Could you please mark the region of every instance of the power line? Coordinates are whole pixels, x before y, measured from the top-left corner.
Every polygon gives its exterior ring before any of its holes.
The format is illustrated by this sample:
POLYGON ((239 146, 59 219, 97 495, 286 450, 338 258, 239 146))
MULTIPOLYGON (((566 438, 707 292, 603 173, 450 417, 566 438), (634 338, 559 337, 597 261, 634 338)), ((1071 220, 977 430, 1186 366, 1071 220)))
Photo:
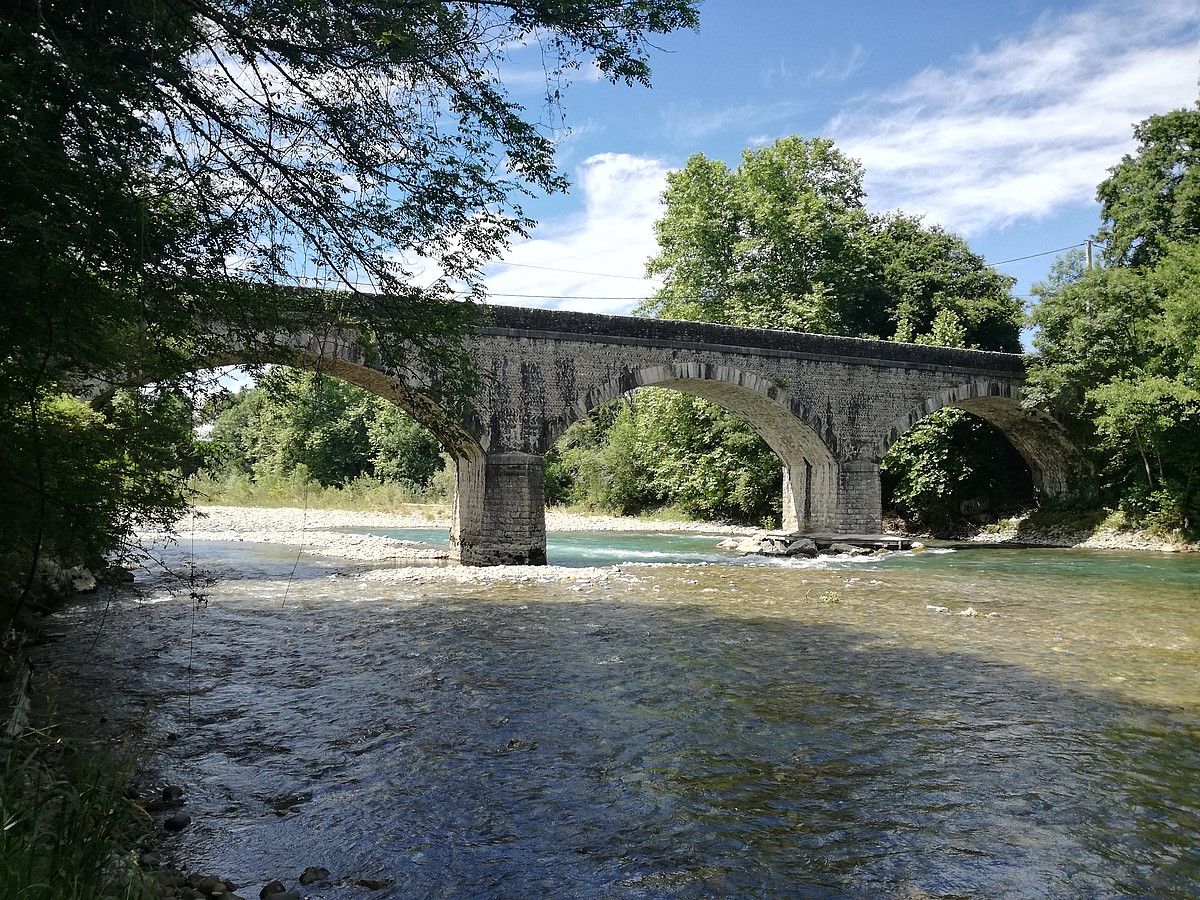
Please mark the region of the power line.
POLYGON ((1062 252, 1082 246, 1083 242, 1070 246, 1041 252, 1029 255, 986 264, 990 267, 994 267, 1014 262, 1026 260, 1062 252))
POLYGON ((508 262, 497 262, 490 265, 499 265, 573 274, 642 281, 651 280, 645 276, 635 276, 607 273, 603 273, 527 264, 508 262))
MULTIPOLYGON (((488 291, 486 296, 516 299, 609 301, 638 302, 656 299, 650 296, 615 296, 509 293, 488 291)), ((519 263, 497 261, 488 265, 499 265, 590 276, 642 281, 649 281, 647 277, 633 276, 611 273, 604 273, 519 263)), ((1068 246, 986 264, 988 267, 996 267, 1058 253, 1084 246, 1085 241, 1068 246)), ((315 282, 319 279, 295 275, 296 281, 307 280, 315 282)), ((355 282, 353 286, 374 287, 376 285, 363 285, 355 282)))
POLYGON ((637 297, 560 295, 549 295, 514 293, 486 292, 487 297, 497 297, 531 299, 581 300, 628 301, 643 301, 653 299, 653 297, 641 296, 637 297))
MULTIPOLYGON (((649 297, 579 296, 526 294, 489 292, 489 296, 523 299, 604 300, 611 301, 616 300, 639 301, 653 299, 649 297)), ((536 265, 502 262, 500 265, 592 276, 644 281, 650 279, 643 277, 594 272, 536 265)), ((1084 245, 1084 241, 1077 244, 986 264, 990 268, 1063 252, 1084 245)))

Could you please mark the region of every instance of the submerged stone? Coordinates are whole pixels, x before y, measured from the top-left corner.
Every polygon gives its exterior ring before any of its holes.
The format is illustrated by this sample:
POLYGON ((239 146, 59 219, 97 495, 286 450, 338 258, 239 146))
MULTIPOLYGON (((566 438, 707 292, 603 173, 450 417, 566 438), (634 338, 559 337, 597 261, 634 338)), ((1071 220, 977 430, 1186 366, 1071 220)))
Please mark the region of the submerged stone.
POLYGON ((330 870, 320 866, 310 866, 305 868, 301 875, 299 876, 299 880, 302 885, 310 885, 326 879, 330 876, 330 870))

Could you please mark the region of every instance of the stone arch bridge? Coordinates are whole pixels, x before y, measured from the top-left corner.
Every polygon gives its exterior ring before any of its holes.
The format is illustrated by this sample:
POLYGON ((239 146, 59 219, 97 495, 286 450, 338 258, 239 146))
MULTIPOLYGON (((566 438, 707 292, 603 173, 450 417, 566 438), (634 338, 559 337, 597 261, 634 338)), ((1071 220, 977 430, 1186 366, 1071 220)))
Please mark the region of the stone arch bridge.
POLYGON ((288 364, 319 369, 394 401, 432 430, 455 459, 457 472, 450 555, 465 564, 540 564, 547 560, 541 459, 567 428, 601 404, 643 386, 664 386, 709 400, 744 418, 780 458, 783 471, 783 527, 790 531, 876 533, 881 529, 880 462, 890 445, 926 415, 949 405, 985 418, 1003 432, 1028 463, 1036 489, 1051 497, 1060 494, 1083 461, 1054 420, 1021 404, 1026 360, 1019 355, 686 322, 507 307, 490 307, 486 323, 473 329, 467 348, 481 376, 472 414, 450 420, 409 379, 374 365, 349 333, 299 334, 289 339, 288 364))

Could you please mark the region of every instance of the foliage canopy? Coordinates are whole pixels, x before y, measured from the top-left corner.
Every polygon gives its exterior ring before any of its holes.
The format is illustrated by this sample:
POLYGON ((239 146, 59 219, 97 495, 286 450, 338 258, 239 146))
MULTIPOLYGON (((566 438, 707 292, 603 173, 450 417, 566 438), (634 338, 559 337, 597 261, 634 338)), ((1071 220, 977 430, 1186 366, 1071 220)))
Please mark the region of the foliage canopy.
POLYGON ((791 136, 757 150, 746 150, 737 170, 696 153, 681 170, 669 174, 663 216, 655 225, 660 251, 648 264, 648 273, 664 275, 664 287, 639 311, 664 317, 910 341, 933 341, 935 320, 945 334, 961 334, 963 346, 1019 351, 1020 306, 1010 295, 1012 280, 992 269, 957 236, 904 214, 872 215, 864 207, 863 169, 826 139, 791 136))
POLYGON ((63 557, 95 559, 115 549, 139 517, 168 517, 187 502, 169 453, 123 453, 121 489, 102 506, 112 512, 101 533, 71 526, 74 500, 63 491, 73 480, 110 485, 111 457, 75 458, 79 447, 143 442, 142 447, 172 447, 174 426, 155 434, 155 401, 133 390, 127 426, 112 403, 64 420, 56 404, 97 380, 133 386, 155 379, 167 397, 183 372, 235 340, 268 356, 280 332, 348 323, 383 361, 396 365, 432 363, 464 378, 469 368, 455 341, 470 317, 480 266, 529 225, 519 197, 566 187, 554 166, 553 130, 507 95, 503 78, 517 47, 536 41, 545 62, 547 116, 560 116, 560 91, 573 69, 593 64, 612 82, 647 84, 652 35, 697 24, 696 0, 281 0, 269 4, 247 0, 12 0, 0 15, 0 298, 0 502, 6 526, 0 533, 0 598, 23 596, 46 542, 63 557), (334 290, 315 296, 287 289, 308 277, 334 290))
POLYGON ((254 386, 227 399, 203 445, 207 467, 218 477, 232 472, 256 477, 289 476, 300 466, 321 486, 339 485, 365 475, 385 480, 406 482, 419 489, 426 487, 445 462, 436 438, 392 403, 342 381, 310 373, 275 367, 254 386))
POLYGON ((1105 259, 1111 265, 1142 267, 1156 265, 1172 242, 1188 242, 1200 239, 1200 106, 1152 116, 1135 126, 1134 135, 1139 144, 1136 154, 1127 155, 1110 170, 1110 176, 1098 186, 1097 195, 1104 224, 1096 237, 1106 242, 1105 259))
MULTIPOLYGON (((1012 279, 995 272, 957 236, 904 214, 873 215, 864 207, 863 169, 828 140, 792 136, 756 150, 746 150, 736 170, 698 153, 668 177, 664 214, 655 226, 660 251, 648 264, 648 273, 664 276, 664 287, 639 311, 665 317, 1019 352, 1022 306, 1011 294, 1012 279)), ((569 498, 628 511, 668 502, 692 514, 760 522, 778 516, 781 475, 778 459, 745 422, 703 400, 641 391, 603 437, 588 426, 586 440, 569 439, 557 465, 555 483, 569 498), (622 453, 640 461, 632 471, 617 459, 622 453)), ((987 424, 946 416, 896 445, 888 481, 894 500, 914 516, 939 524, 956 519, 965 494, 986 492, 1013 451, 987 424)))

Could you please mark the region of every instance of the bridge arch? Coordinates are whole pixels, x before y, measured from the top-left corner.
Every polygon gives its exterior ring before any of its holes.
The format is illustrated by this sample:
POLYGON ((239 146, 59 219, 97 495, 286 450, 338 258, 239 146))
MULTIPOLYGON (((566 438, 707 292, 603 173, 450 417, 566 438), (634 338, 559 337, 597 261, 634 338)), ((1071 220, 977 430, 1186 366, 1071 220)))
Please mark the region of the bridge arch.
POLYGON ((767 444, 780 459, 783 472, 783 529, 788 530, 828 531, 836 526, 837 442, 829 425, 797 398, 789 394, 776 383, 752 371, 725 365, 679 360, 638 369, 629 369, 591 388, 570 403, 564 415, 546 423, 537 450, 546 453, 571 425, 582 419, 599 406, 642 387, 658 387, 676 390, 711 402, 742 418, 767 444))
POLYGON ((227 366, 279 365, 312 371, 343 380, 395 404, 432 433, 451 458, 456 470, 449 547, 451 559, 468 564, 493 564, 498 562, 545 563, 544 521, 540 516, 542 484, 528 485, 528 454, 487 454, 467 420, 440 405, 424 391, 418 377, 409 378, 369 365, 356 344, 339 343, 331 346, 296 339, 291 346, 251 350, 232 349, 194 361, 188 366, 192 371, 227 366), (496 498, 512 493, 514 486, 531 494, 531 504, 538 504, 536 515, 527 515, 531 535, 508 548, 503 538, 508 530, 502 521, 504 505, 495 503, 496 498), (519 457, 515 468, 510 457, 519 457))
POLYGON ((880 441, 877 458, 882 458, 897 440, 920 421, 937 410, 947 407, 959 408, 983 419, 1000 431, 1019 453, 1029 467, 1035 490, 1049 497, 1061 496, 1066 492, 1072 478, 1088 468, 1086 460, 1058 422, 1044 412, 1023 406, 1020 387, 1008 381, 978 378, 942 390, 928 397, 889 424, 880 441))

